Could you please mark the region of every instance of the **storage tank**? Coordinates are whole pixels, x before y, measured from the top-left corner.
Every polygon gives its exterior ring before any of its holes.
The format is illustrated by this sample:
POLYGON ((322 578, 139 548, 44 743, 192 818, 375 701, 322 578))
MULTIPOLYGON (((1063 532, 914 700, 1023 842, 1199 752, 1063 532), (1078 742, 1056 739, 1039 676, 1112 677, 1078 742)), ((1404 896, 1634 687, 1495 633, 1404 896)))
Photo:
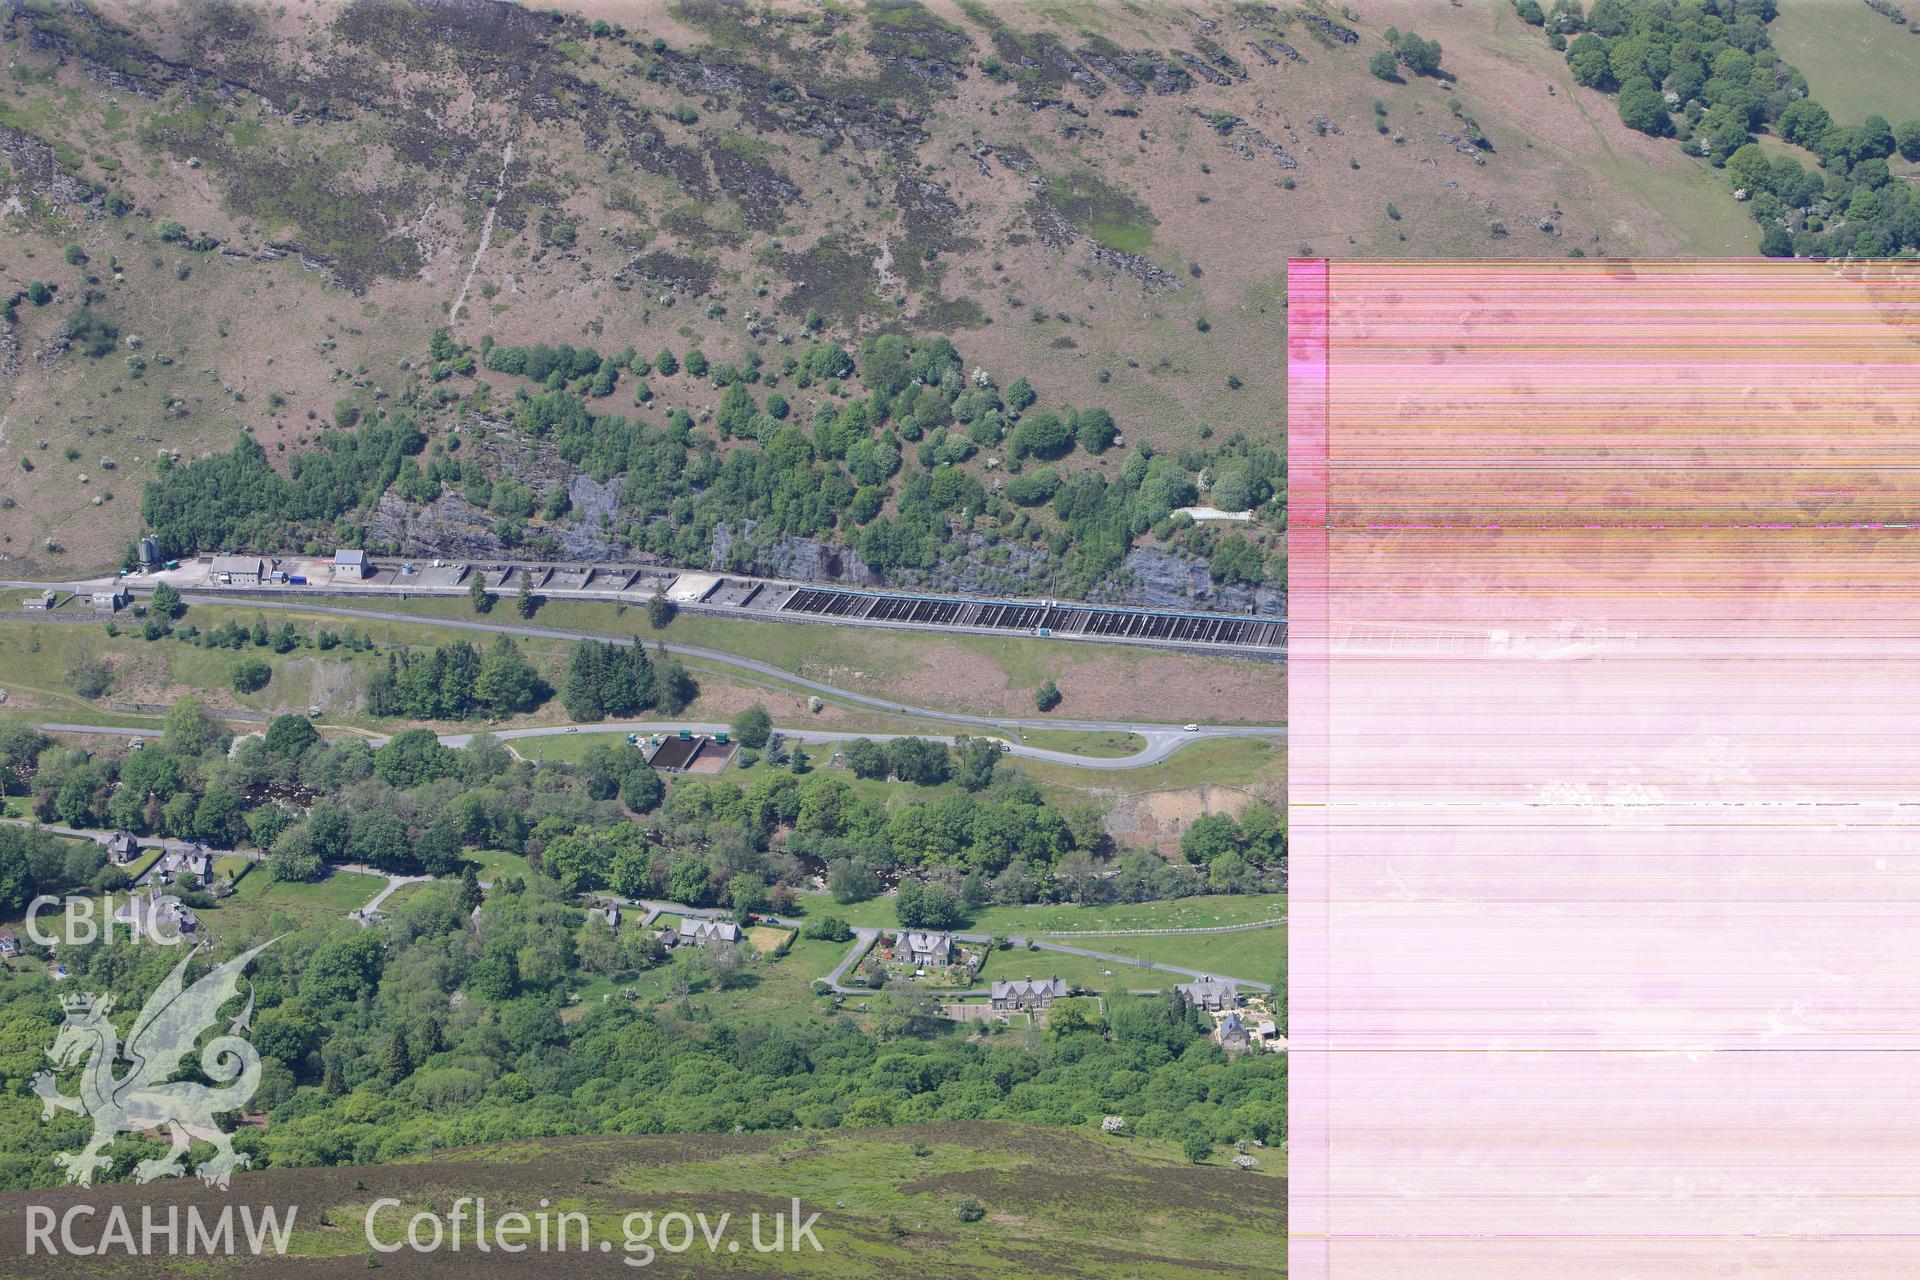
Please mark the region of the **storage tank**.
POLYGON ((160 560, 157 542, 152 536, 143 536, 138 543, 138 551, 139 561, 143 569, 151 570, 160 560))

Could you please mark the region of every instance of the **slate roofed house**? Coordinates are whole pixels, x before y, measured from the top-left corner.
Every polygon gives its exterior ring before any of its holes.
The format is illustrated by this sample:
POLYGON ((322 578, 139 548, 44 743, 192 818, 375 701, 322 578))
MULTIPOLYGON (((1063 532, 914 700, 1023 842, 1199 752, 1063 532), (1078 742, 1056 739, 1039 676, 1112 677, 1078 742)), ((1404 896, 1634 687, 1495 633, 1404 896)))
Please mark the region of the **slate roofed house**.
POLYGON ((1236 982, 1205 976, 1191 983, 1175 984, 1175 992, 1190 1005, 1211 1012, 1235 1008, 1241 1003, 1236 982))
POLYGON ((1068 988, 1064 980, 1054 977, 1040 980, 1029 978, 1011 981, 994 981, 990 991, 990 1005, 994 1010, 1013 1011, 1029 1011, 1046 1009, 1054 999, 1066 997, 1068 988))
POLYGON ((603 907, 593 908, 591 914, 600 918, 607 924, 609 928, 617 930, 621 923, 622 917, 621 906, 617 903, 608 903, 603 907))
POLYGON ((356 549, 338 549, 334 557, 333 566, 334 576, 339 577, 359 579, 367 576, 370 567, 365 550, 356 549))
POLYGON ((258 586, 266 576, 267 564, 260 556, 222 555, 213 557, 210 573, 217 584, 240 586, 258 586))
POLYGON ((0 957, 10 957, 19 953, 19 945, 17 939, 10 931, 6 933, 0 933, 0 957))
POLYGON ((915 965, 944 967, 952 963, 954 958, 954 939, 950 933, 913 930, 901 932, 897 946, 915 965))
POLYGON ((198 921, 191 909, 170 896, 163 895, 157 885, 149 888, 146 894, 132 896, 115 914, 115 918, 152 937, 163 937, 167 931, 183 934, 196 932, 198 921))
POLYGON ((136 837, 130 832, 117 831, 107 840, 106 849, 111 861, 117 865, 124 865, 140 855, 140 846, 136 837))
POLYGON ((184 874, 191 873, 203 884, 211 884, 213 877, 213 854, 205 845, 197 844, 188 850, 171 852, 164 855, 156 866, 163 880, 176 879, 184 874))
POLYGON ((676 941, 679 945, 705 945, 716 942, 737 943, 741 940, 740 926, 732 921, 699 919, 684 917, 680 920, 676 941))
POLYGON ((1236 1010, 1228 1014, 1219 1027, 1219 1041, 1224 1048, 1245 1048, 1250 1038, 1248 1030, 1236 1010))

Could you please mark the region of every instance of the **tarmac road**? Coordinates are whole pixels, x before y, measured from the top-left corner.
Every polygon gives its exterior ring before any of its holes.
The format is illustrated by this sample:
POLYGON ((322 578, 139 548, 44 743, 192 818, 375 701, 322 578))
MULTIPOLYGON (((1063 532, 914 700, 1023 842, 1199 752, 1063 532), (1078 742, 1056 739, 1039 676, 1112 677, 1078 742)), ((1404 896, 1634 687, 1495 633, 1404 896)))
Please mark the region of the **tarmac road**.
MULTIPOLYGON (((1095 757, 1016 744, 1010 754, 1097 770, 1125 770, 1159 762, 1188 742, 1206 738, 1262 737, 1286 738, 1285 726, 1198 724, 1192 733, 1163 723, 1102 721, 1059 718, 996 718, 915 706, 843 689, 804 677, 772 664, 726 652, 670 643, 668 651, 752 671, 847 703, 896 714, 956 725, 972 732, 1013 729, 1055 729, 1135 733, 1146 740, 1146 747, 1131 757, 1095 757)), ((305 601, 248 599, 244 603, 259 608, 439 627, 528 638, 575 640, 627 639, 592 632, 519 623, 446 618, 305 601)), ((892 735, 781 729, 801 741, 832 741, 865 736, 879 740, 892 735)), ((644 729, 699 727, 650 721, 609 723, 577 727, 626 732, 644 729)), ((545 736, 569 731, 567 725, 548 728, 504 731, 496 735, 504 739, 545 736)), ((185 591, 182 598, 190 603, 234 604, 234 597, 185 591)), ((463 745, 472 735, 449 735, 441 740, 451 746, 463 745)), ((85 726, 61 726, 69 731, 94 731, 85 726)))

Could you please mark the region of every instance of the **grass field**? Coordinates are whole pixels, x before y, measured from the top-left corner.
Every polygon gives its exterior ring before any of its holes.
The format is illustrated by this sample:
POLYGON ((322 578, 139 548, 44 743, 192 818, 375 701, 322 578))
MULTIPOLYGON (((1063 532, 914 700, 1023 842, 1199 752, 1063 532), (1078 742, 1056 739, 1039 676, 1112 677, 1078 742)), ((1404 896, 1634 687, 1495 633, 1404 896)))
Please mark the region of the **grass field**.
POLYGON ((827 976, 846 954, 853 944, 797 938, 778 963, 781 969, 810 983, 827 976))
POLYGON ((1276 926, 1230 933, 1178 936, 1101 938, 1095 944, 1099 950, 1166 964, 1172 964, 1228 976, 1271 982, 1286 957, 1287 926, 1276 926))
POLYGON ((164 855, 165 848, 157 844, 142 851, 139 856, 127 863, 125 869, 130 879, 136 881, 150 870, 164 855))
POLYGON ((1273 740, 1249 738, 1212 738, 1192 742, 1158 763, 1118 772, 1100 771, 1043 761, 1021 760, 1018 766, 1038 783, 1069 790, 1119 789, 1134 792, 1190 787, 1205 784, 1240 787, 1285 785, 1285 745, 1273 740))
POLYGON ((1132 990, 1163 990, 1172 983, 1183 980, 1177 975, 1149 970, 1121 963, 1048 951, 1012 948, 992 951, 979 972, 977 986, 987 986, 991 981, 1059 977, 1073 988, 1105 993, 1132 990))
POLYGON ((763 956, 770 956, 778 954, 783 946, 797 936, 795 930, 773 926, 755 926, 744 930, 746 943, 763 956))
MULTIPOLYGON (((1616 101, 1577 86, 1562 56, 1555 55, 1548 65, 1560 95, 1588 124, 1573 146, 1555 145, 1543 138, 1536 150, 1556 154, 1558 159, 1585 171, 1584 184, 1590 190, 1607 193, 1615 206, 1635 202, 1657 214, 1661 222, 1681 240, 1674 251, 1683 256, 1717 257, 1754 254, 1761 233, 1741 205, 1731 200, 1724 176, 1703 163, 1684 161, 1651 165, 1616 148, 1608 138, 1618 126, 1616 101)), ((1539 31, 1505 12, 1499 38, 1515 52, 1540 46, 1539 31)))
POLYGON ((283 918, 283 924, 296 925, 327 918, 337 918, 342 927, 353 927, 346 913, 368 902, 386 883, 385 878, 356 872, 337 872, 324 880, 312 883, 280 882, 257 869, 238 883, 235 893, 201 914, 205 922, 217 934, 232 932, 252 934, 280 931, 275 918, 283 918))
POLYGON ((505 745, 516 754, 529 760, 579 763, 596 747, 606 745, 625 745, 626 733, 595 732, 582 729, 581 733, 555 735, 507 741, 505 745))
POLYGON ((1065 751, 1096 758, 1117 758, 1135 755, 1146 748, 1146 739, 1129 732, 1046 729, 1018 730, 1018 738, 1024 745, 1051 750, 1065 751))
MULTIPOLYGON (((1267 706, 1284 706, 1284 667, 1245 660, 1174 654, 1147 649, 1018 637, 942 635, 679 615, 665 629, 652 629, 643 610, 609 602, 548 599, 532 624, 695 647, 748 658, 844 689, 938 708, 997 714, 1032 714, 1031 691, 1052 677, 1069 696, 1060 714, 1119 719, 1122 714, 1150 721, 1164 717, 1164 681, 1170 671, 1198 681, 1273 687, 1267 706), (1075 673, 1094 673, 1089 687, 1075 694, 1075 673), (969 675, 957 681, 951 671, 963 666, 969 675)), ((365 598, 327 595, 317 602, 436 618, 468 620, 476 618, 465 597, 365 598)), ((1270 722, 1280 717, 1256 699, 1229 699, 1201 717, 1222 722, 1270 722)), ((488 620, 513 621, 498 606, 488 620)))
MULTIPOLYGON (((1868 114, 1878 114, 1894 124, 1920 117, 1920 35, 1900 28, 1862 3, 1843 3, 1838 0, 1786 0, 1770 28, 1773 44, 1783 58, 1807 77, 1811 97, 1826 107, 1840 123, 1857 124, 1868 114)), ((1920 10, 1907 3, 1908 16, 1920 19, 1920 10)))
MULTIPOLYGON (((1005 673, 1009 684, 1031 689, 1057 669, 1062 654, 1088 656, 1108 651, 1020 637, 948 637, 870 629, 789 624, 680 614, 665 629, 652 628, 644 610, 607 602, 549 599, 533 621, 540 625, 621 635, 736 654, 809 676, 820 668, 851 668, 870 681, 917 673, 927 665, 930 650, 947 644, 988 658, 1005 673)), ((419 597, 403 601, 382 600, 371 605, 350 597, 332 597, 338 603, 449 618, 473 618, 472 608, 464 597, 419 597)))

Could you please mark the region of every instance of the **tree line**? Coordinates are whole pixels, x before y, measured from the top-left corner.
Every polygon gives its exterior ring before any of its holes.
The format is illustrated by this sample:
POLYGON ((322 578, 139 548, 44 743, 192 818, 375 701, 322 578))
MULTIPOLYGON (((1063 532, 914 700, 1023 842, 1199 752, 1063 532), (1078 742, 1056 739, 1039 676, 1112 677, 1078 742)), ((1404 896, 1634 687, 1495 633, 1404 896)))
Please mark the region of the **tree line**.
POLYGON ((1813 98, 1806 78, 1772 47, 1768 26, 1777 14, 1773 0, 1749 0, 1723 7, 1676 4, 1663 0, 1597 0, 1585 11, 1576 0, 1559 0, 1546 11, 1534 0, 1514 0, 1522 18, 1545 29, 1580 84, 1615 96, 1620 116, 1628 126, 1653 136, 1676 138, 1685 152, 1726 170, 1735 193, 1762 228, 1761 252, 1769 256, 1814 258, 1881 257, 1920 250, 1920 202, 1910 184, 1896 180, 1888 163, 1894 156, 1920 161, 1920 117, 1895 125, 1874 113, 1857 123, 1844 123, 1813 98), (1818 167, 1812 171, 1791 155, 1769 155, 1756 136, 1768 132, 1811 153, 1818 167))
MULTIPOLYGON (((1121 430, 1107 408, 1043 405, 1023 376, 1000 386, 982 367, 969 368, 948 338, 870 337, 855 350, 819 341, 770 363, 754 350, 737 362, 712 365, 700 352, 602 355, 590 347, 481 345, 484 367, 536 380, 497 410, 483 386, 472 399, 600 482, 619 481, 619 510, 604 531, 624 550, 683 564, 706 564, 724 543, 723 569, 748 572, 784 537, 814 538, 854 550, 867 565, 907 582, 930 575, 974 535, 990 547, 1019 548, 1045 575, 1007 569, 1006 591, 1034 590, 1037 580, 1083 596, 1125 577, 1127 553, 1148 533, 1208 561, 1218 581, 1264 582, 1266 554, 1245 536, 1197 526, 1175 510, 1204 503, 1232 510, 1262 510, 1282 496, 1284 467, 1277 451, 1239 437, 1167 454, 1136 441, 1111 480, 1098 467, 1066 467, 1070 455, 1100 456, 1116 446, 1121 430), (685 407, 657 413, 650 380, 683 373, 723 391, 717 409, 698 423, 685 407), (598 407, 625 378, 635 384, 633 414, 598 407), (998 471, 982 470, 976 460, 988 449, 997 454, 998 471), (810 412, 788 395, 813 391, 810 412)), ((411 384, 394 408, 379 407, 355 429, 324 432, 320 451, 294 456, 282 477, 251 438, 215 457, 166 466, 148 486, 142 513, 170 556, 210 547, 277 547, 290 530, 312 542, 358 534, 351 518, 391 487, 409 502, 428 503, 450 488, 491 514, 502 541, 550 557, 562 547, 550 526, 571 512, 565 485, 541 494, 520 477, 459 448, 459 436, 426 443, 414 415, 437 407, 444 391, 411 384)))

